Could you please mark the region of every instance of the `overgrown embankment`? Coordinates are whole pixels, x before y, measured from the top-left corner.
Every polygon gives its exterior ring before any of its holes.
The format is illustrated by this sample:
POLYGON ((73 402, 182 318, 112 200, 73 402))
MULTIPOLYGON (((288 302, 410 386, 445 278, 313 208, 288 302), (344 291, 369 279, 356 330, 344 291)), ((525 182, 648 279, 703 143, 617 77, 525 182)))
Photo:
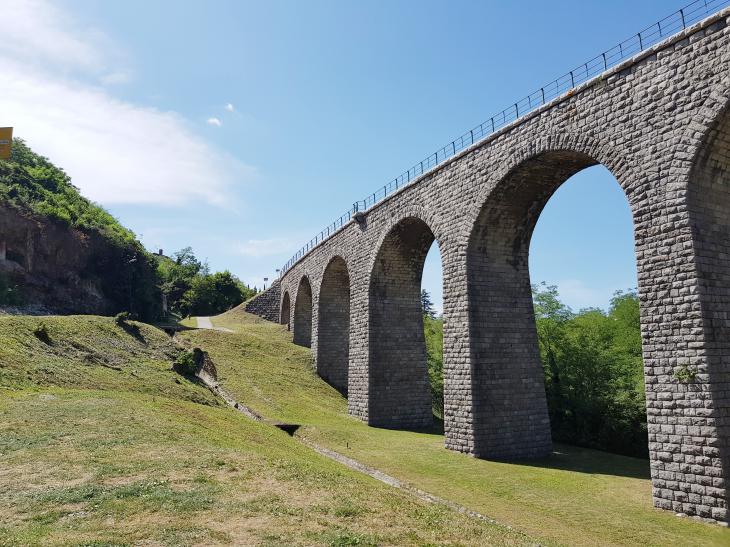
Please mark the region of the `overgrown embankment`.
POLYGON ((123 309, 132 311, 140 317, 149 320, 155 319, 160 313, 161 296, 156 284, 156 263, 137 240, 134 234, 100 206, 83 197, 64 171, 33 151, 21 139, 14 139, 11 161, 0 161, 0 279, 0 305, 39 304, 62 313, 81 313, 114 314, 123 309))

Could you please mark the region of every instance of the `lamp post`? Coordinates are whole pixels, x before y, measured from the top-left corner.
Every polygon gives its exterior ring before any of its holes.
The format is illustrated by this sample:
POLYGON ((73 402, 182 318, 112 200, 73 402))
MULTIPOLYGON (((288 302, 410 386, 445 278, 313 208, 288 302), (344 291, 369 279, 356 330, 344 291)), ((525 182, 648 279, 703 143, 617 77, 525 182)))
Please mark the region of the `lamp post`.
POLYGON ((265 292, 266 288, 266 282, 268 281, 268 277, 265 277, 264 280, 264 285, 263 289, 265 292))

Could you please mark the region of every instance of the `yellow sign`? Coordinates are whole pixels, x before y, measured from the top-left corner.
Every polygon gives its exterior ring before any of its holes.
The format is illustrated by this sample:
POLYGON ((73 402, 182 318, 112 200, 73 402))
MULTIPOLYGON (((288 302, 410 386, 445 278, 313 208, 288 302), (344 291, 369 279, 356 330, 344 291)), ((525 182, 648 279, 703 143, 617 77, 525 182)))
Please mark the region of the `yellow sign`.
POLYGON ((5 160, 9 160, 11 157, 12 143, 12 139, 13 127, 8 127, 4 128, 0 127, 0 159, 5 160))

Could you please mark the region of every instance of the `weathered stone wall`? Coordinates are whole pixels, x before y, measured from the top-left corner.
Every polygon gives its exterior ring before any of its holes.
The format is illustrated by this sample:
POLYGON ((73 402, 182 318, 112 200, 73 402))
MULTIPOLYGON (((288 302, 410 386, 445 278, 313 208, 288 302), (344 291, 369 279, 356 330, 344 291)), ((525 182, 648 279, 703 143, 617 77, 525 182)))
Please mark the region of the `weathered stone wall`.
POLYGON ((251 299, 244 304, 245 311, 261 317, 269 321, 275 322, 279 322, 280 314, 281 286, 280 280, 276 280, 269 288, 251 299))
POLYGON ((318 374, 329 383, 345 394, 347 390, 347 377, 349 358, 349 346, 347 342, 349 334, 350 308, 350 284, 347 266, 341 257, 336 257, 328 265, 324 273, 322 284, 319 293, 319 314, 320 326, 318 340, 316 361, 318 374))
POLYGON ((362 223, 352 221, 297 262, 281 279, 282 289, 294 300, 294 339, 311 346, 316 360, 324 358, 318 351, 320 336, 330 349, 336 339, 349 352, 348 395, 350 413, 368 422, 408 425, 405 416, 421 407, 421 381, 400 382, 397 370, 410 366, 418 377, 423 355, 416 350, 417 323, 411 307, 421 274, 424 239, 403 233, 403 226, 424 225, 440 245, 444 276, 444 335, 445 431, 446 447, 484 457, 505 458, 536 456, 550 451, 550 433, 529 288, 528 256, 530 235, 546 201, 567 178, 583 168, 600 163, 611 171, 627 196, 633 216, 638 274, 654 500, 657 507, 727 521, 729 464, 728 425, 730 418, 730 279, 727 121, 722 118, 730 99, 730 31, 727 10, 691 28, 528 115, 430 171, 368 211, 362 223), (329 326, 319 302, 325 269, 335 256, 342 258, 349 274, 349 337, 329 326), (689 382, 679 379, 686 368, 696 373, 689 382), (309 310, 309 321, 298 312, 309 310), (388 384, 401 393, 388 393, 388 384))

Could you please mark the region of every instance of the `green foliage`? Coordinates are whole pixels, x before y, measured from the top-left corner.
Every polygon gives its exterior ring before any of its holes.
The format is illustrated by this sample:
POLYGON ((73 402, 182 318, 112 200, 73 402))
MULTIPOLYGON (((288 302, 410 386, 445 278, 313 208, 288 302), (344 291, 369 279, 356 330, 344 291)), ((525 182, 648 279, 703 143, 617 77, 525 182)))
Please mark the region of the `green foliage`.
POLYGON ((545 371, 547 399, 554 439, 564 442, 628 455, 643 456, 647 454, 645 401, 639 320, 639 303, 635 292, 617 292, 612 300, 608 314, 599 309, 587 309, 574 313, 560 301, 556 287, 543 285, 533 288, 534 302, 540 352, 545 371))
POLYGON ((8 161, 0 161, 0 201, 17 209, 52 219, 72 227, 87 230, 94 230, 117 243, 136 244, 135 235, 119 223, 113 216, 100 206, 83 197, 72 183, 70 177, 61 169, 52 164, 48 159, 33 152, 22 139, 15 138, 13 142, 12 159, 8 161))
POLYGON ((40 322, 33 330, 33 335, 39 340, 48 345, 53 344, 47 327, 44 322, 40 322))
POLYGON ((23 304, 23 299, 22 294, 17 285, 13 283, 4 273, 0 273, 0 305, 16 306, 23 304))
MULTIPOLYGON (((118 310, 126 309, 143 320, 152 321, 159 317, 160 301, 155 262, 136 239, 134 233, 121 225, 118 220, 100 206, 83 197, 64 171, 30 149, 23 140, 15 138, 10 162, 0 160, 0 204, 13 208, 26 215, 41 217, 84 232, 91 238, 101 239, 102 245, 95 245, 96 253, 89 257, 86 269, 80 272, 82 277, 100 279, 103 293, 118 310)), ((3 289, 0 281, 0 300, 9 291, 3 289)))
POLYGON ((211 274, 207 264, 198 260, 189 246, 174 254, 172 259, 158 257, 157 275, 160 279, 162 290, 167 296, 169 308, 175 313, 182 315, 215 315, 228 310, 255 295, 254 291, 248 288, 229 271, 218 272, 211 274))
POLYGON ((436 315, 430 295, 424 288, 421 293, 421 303, 424 316, 430 317, 431 318, 435 318, 436 315))
POLYGON ((126 322, 130 320, 130 314, 126 310, 115 315, 114 320, 115 323, 120 326, 125 324, 126 322))
POLYGON ((688 365, 689 364, 684 363, 677 367, 673 374, 673 378, 678 381, 682 383, 691 383, 695 382, 697 374, 697 369, 688 365))
POLYGON ((439 418, 443 418, 443 410, 444 406, 443 393, 443 318, 428 315, 424 313, 424 332, 428 372, 431 390, 433 411, 439 418))
POLYGON ((186 375, 193 376, 196 374, 197 366, 196 351, 201 352, 197 347, 191 351, 186 350, 182 350, 175 359, 174 364, 177 370, 186 375))

